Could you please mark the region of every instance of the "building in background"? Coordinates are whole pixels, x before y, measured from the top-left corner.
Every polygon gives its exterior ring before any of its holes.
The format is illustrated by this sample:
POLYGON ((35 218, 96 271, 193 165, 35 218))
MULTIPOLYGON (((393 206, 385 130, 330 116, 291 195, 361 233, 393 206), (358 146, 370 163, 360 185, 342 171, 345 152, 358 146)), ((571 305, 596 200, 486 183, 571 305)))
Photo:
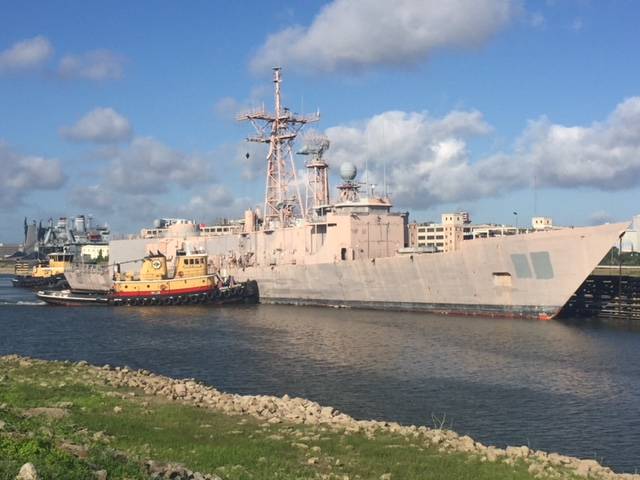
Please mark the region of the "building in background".
POLYGON ((425 247, 441 252, 448 252, 458 250, 465 241, 483 238, 530 233, 536 231, 554 229, 551 217, 533 217, 531 227, 517 227, 508 225, 490 224, 472 224, 469 212, 442 213, 440 223, 430 222, 409 224, 409 247, 425 247))
POLYGON ((635 215, 632 219, 631 225, 624 234, 622 238, 622 252, 640 252, 640 215, 635 215))
POLYGON ((110 230, 108 226, 95 224, 92 215, 79 215, 75 217, 59 217, 55 222, 51 217, 44 227, 41 220, 38 225, 34 219, 30 224, 25 217, 24 224, 24 243, 23 252, 25 256, 42 257, 49 253, 65 250, 74 255, 80 255, 80 250, 83 245, 92 244, 107 245, 110 239, 110 230))
POLYGON ((161 218, 155 220, 153 228, 143 228, 140 232, 140 237, 145 239, 162 238, 168 236, 175 235, 177 229, 182 230, 190 235, 213 236, 241 233, 244 228, 245 220, 230 220, 224 219, 215 225, 197 224, 194 220, 173 218, 161 218), (171 226, 171 235, 168 234, 171 226))
POLYGON ((107 243, 103 244, 87 244, 80 246, 80 250, 81 260, 85 262, 100 261, 104 261, 108 260, 109 254, 109 247, 107 243))

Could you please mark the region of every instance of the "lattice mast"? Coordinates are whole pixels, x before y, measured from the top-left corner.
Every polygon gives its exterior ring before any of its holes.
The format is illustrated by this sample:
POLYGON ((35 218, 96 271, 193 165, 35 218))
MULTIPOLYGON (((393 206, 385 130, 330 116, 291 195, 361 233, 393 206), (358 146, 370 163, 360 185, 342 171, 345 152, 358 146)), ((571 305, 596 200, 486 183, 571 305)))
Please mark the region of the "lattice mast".
POLYGON ((323 157, 324 152, 330 147, 330 141, 326 136, 311 132, 305 135, 305 144, 298 154, 310 156, 305 165, 307 169, 307 181, 305 209, 308 217, 312 217, 319 213, 322 207, 326 207, 330 204, 328 174, 328 165, 323 157))
POLYGON ((292 224, 295 218, 305 217, 305 211, 300 192, 293 155, 293 144, 300 130, 308 123, 319 121, 319 113, 312 116, 302 116, 293 114, 287 107, 283 108, 281 104, 281 67, 274 67, 275 112, 272 114, 265 111, 264 109, 242 115, 237 119, 251 122, 257 132, 256 136, 248 137, 247 141, 270 144, 267 159, 266 185, 265 192, 263 229, 269 229, 279 226, 284 227, 292 224))

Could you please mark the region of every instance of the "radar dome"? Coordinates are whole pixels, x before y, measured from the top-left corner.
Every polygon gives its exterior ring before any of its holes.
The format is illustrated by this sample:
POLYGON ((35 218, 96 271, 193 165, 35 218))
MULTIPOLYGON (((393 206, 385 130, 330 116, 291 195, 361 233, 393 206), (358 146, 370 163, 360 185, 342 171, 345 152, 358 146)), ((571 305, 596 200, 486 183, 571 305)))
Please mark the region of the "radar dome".
POLYGON ((350 181, 354 180, 357 174, 357 169, 355 165, 349 162, 345 162, 340 167, 340 175, 343 181, 350 181))

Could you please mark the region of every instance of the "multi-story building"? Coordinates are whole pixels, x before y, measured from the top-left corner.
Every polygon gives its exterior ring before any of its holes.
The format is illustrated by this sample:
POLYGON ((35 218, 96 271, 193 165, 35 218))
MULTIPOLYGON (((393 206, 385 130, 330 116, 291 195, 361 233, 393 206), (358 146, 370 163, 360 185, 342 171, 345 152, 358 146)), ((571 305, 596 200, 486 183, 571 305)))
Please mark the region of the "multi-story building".
POLYGON ((472 234, 469 214, 466 212, 458 212, 454 213, 446 213, 441 215, 441 224, 430 222, 422 224, 418 224, 414 223, 409 225, 409 232, 410 246, 417 247, 429 247, 434 248, 438 251, 452 251, 458 249, 462 241, 472 238, 472 234))
POLYGON ((482 238, 529 233, 533 231, 549 229, 553 228, 552 218, 546 217, 533 217, 531 228, 506 225, 490 224, 472 224, 468 212, 455 212, 441 214, 441 223, 429 222, 419 224, 415 223, 409 224, 409 246, 414 247, 428 247, 444 252, 454 251, 460 248, 464 241, 482 238))
POLYGON ((107 243, 102 244, 88 244, 80 246, 80 254, 83 261, 106 260, 109 255, 109 247, 107 243))

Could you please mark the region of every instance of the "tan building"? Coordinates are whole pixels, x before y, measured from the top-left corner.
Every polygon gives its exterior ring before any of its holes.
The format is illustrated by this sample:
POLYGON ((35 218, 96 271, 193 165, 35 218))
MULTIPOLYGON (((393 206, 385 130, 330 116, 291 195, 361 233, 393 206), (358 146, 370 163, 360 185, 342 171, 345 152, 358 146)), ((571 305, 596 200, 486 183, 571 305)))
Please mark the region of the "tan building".
POLYGON ((470 219, 468 212, 443 213, 441 219, 441 223, 411 224, 409 228, 409 232, 410 246, 417 247, 430 247, 445 252, 456 250, 460 248, 462 241, 472 238, 470 219))
POLYGON ((528 233, 535 231, 554 229, 551 217, 532 217, 532 228, 516 227, 508 225, 490 224, 471 224, 470 217, 467 212, 454 212, 441 214, 441 223, 430 222, 422 224, 413 223, 409 225, 409 246, 414 247, 429 247, 441 252, 448 252, 460 249, 464 241, 482 238, 488 238, 528 233))
POLYGON ((543 230, 552 229, 553 227, 553 223, 551 218, 549 217, 533 217, 532 220, 532 228, 535 230, 543 230))
POLYGON ((81 247, 80 252, 82 259, 86 261, 97 260, 98 258, 107 259, 109 255, 109 244, 86 244, 81 247))

